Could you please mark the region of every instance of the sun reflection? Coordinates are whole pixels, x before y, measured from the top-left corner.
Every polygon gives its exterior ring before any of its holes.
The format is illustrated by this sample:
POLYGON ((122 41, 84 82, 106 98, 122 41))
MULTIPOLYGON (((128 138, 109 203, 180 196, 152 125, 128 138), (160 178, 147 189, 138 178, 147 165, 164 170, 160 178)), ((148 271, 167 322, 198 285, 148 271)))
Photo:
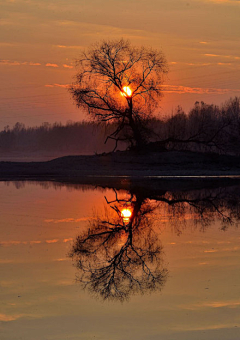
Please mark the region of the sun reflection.
POLYGON ((127 97, 131 97, 132 93, 132 91, 129 86, 124 86, 122 91, 121 92, 122 96, 127 97))
POLYGON ((131 215, 132 217, 132 211, 130 209, 126 208, 125 208, 121 210, 121 216, 123 220, 124 223, 128 223, 130 220, 131 215))

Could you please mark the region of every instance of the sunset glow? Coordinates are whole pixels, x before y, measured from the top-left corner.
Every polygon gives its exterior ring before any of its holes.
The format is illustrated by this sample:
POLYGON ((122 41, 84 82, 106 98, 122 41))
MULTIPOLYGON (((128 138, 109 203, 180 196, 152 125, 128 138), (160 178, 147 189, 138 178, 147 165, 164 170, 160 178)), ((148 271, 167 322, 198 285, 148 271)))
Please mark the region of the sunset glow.
POLYGON ((0 270, 0 331, 4 340, 240 340, 240 168, 239 164, 240 128, 240 0, 136 0, 121 2, 110 0, 77 1, 73 0, 1 0, 0 39, 0 270))
POLYGON ((123 217, 130 218, 132 214, 131 210, 126 208, 121 211, 121 216, 123 217))
MULTIPOLYGON (((48 5, 42 0, 36 1, 2 1, 1 11, 2 15, 0 44, 1 48, 0 66, 2 83, 1 87, 0 130, 8 125, 12 127, 17 121, 30 126, 38 126, 45 122, 53 123, 58 122, 65 124, 68 120, 77 121, 86 119, 84 112, 71 103, 67 86, 72 83, 76 71, 75 62, 81 52, 98 42, 124 38, 137 47, 144 46, 162 50, 169 64, 169 74, 163 85, 170 87, 171 92, 164 86, 159 113, 160 117, 169 117, 179 104, 187 113, 196 101, 219 105, 223 103, 231 97, 239 96, 240 85, 239 76, 240 68, 239 49, 240 29, 239 10, 240 2, 231 0, 165 1, 161 0, 143 1, 128 1, 127 6, 117 6, 115 1, 106 0, 105 2, 93 1, 84 3, 79 13, 79 2, 71 0, 66 3, 49 0, 48 5), (53 85, 58 83, 61 87, 53 85)), ((124 100, 132 97, 134 88, 129 89, 128 77, 121 78, 122 84, 118 91, 118 96, 124 100)))
POLYGON ((129 223, 130 218, 132 215, 132 211, 130 209, 126 208, 125 208, 121 210, 121 216, 123 220, 124 223, 129 223))
POLYGON ((132 90, 129 88, 131 87, 125 86, 123 87, 123 91, 121 92, 122 96, 127 97, 131 97, 132 93, 132 90))

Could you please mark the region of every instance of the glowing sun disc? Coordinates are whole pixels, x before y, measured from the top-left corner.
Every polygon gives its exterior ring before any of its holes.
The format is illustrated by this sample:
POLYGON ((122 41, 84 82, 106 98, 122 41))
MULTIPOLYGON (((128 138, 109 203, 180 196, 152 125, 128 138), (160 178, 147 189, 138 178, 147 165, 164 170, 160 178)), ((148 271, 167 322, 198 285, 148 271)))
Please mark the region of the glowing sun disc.
POLYGON ((128 97, 130 97, 132 95, 132 91, 131 90, 128 86, 124 86, 123 89, 123 91, 121 92, 123 96, 128 97))
POLYGON ((131 210, 129 209, 123 209, 121 212, 121 216, 125 218, 130 218, 132 214, 131 210))

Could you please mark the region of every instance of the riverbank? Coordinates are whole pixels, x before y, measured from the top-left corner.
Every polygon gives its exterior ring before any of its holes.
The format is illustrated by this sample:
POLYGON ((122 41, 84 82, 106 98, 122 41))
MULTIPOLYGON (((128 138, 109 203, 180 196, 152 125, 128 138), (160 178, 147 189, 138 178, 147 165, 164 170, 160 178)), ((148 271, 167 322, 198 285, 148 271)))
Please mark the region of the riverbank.
POLYGON ((240 158, 232 156, 212 154, 177 151, 136 153, 127 151, 106 154, 87 156, 68 156, 59 158, 44 162, 0 162, 0 180, 55 180, 69 182, 79 182, 88 184, 101 183, 106 184, 112 182, 124 182, 131 178, 131 181, 139 182, 161 178, 170 183, 173 178, 179 182, 184 179, 201 180, 201 176, 210 178, 218 177, 226 180, 226 177, 240 176, 240 158))

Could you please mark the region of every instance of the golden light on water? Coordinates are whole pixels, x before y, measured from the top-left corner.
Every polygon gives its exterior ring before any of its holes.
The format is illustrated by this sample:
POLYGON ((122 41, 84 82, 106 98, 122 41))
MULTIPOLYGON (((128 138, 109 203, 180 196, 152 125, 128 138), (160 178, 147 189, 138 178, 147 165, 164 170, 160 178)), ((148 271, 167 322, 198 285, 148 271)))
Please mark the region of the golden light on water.
POLYGON ((124 223, 129 223, 130 218, 132 215, 132 211, 130 209, 126 208, 125 207, 122 211, 121 209, 121 216, 123 220, 124 223))
POLYGON ((132 91, 129 86, 124 86, 122 91, 121 94, 126 97, 131 97, 132 93, 132 91))
POLYGON ((132 214, 131 210, 126 208, 124 208, 121 212, 121 216, 126 218, 130 218, 132 214))

